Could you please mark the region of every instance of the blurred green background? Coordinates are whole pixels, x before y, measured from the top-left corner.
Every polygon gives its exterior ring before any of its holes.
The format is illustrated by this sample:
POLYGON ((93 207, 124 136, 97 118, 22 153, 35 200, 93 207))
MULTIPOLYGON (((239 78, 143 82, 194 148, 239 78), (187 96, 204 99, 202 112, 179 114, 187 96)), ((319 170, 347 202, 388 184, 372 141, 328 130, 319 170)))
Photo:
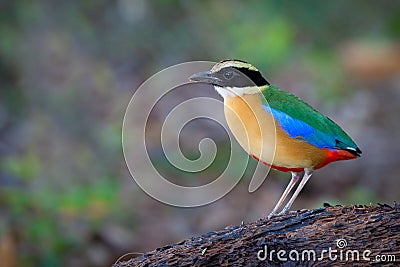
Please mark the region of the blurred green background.
MULTIPOLYGON (((296 94, 333 119, 351 135, 364 153, 358 160, 332 164, 316 173, 292 208, 315 208, 326 202, 333 204, 366 204, 399 200, 400 128, 400 1, 394 1, 231 1, 149 1, 139 0, 39 1, 0 1, 0 266, 108 266, 126 252, 145 251, 197 234, 261 217, 272 208, 289 180, 289 174, 273 172, 256 193, 247 193, 248 180, 244 179, 230 194, 213 204, 195 209, 174 208, 159 203, 142 192, 131 178, 124 162, 121 145, 121 130, 124 111, 136 88, 150 76, 166 67, 179 63, 196 60, 218 61, 227 58, 237 58, 253 63, 264 73, 270 82, 296 94)), ((218 142, 221 153, 226 153, 224 136, 218 142)), ((213 131, 210 125, 198 124, 203 132, 213 131)), ((189 152, 197 153, 197 145, 187 144, 189 152)), ((210 90, 204 94, 220 99, 216 92, 210 90)), ((164 165, 164 159, 160 156, 159 165, 164 165)), ((219 172, 220 165, 210 171, 219 172)))

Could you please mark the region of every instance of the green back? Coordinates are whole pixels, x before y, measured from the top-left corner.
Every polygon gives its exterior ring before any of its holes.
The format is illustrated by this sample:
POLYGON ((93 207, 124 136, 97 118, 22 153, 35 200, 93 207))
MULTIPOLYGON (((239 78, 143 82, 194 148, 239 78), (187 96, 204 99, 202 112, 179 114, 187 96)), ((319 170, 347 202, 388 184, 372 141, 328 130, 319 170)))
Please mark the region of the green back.
POLYGON ((327 117, 317 111, 298 97, 282 90, 275 86, 271 85, 261 92, 271 108, 285 113, 291 117, 302 121, 306 123, 319 131, 333 135, 338 141, 338 148, 344 149, 347 147, 357 148, 357 146, 354 142, 337 124, 327 117))

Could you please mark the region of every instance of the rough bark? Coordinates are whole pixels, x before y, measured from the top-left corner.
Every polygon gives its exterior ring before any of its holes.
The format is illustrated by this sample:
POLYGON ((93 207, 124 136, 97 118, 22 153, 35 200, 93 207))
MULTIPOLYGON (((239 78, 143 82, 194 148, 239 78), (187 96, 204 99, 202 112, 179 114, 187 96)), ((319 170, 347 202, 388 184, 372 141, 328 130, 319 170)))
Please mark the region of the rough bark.
POLYGON ((355 265, 364 266, 373 265, 386 266, 400 265, 400 210, 397 204, 393 207, 388 205, 368 206, 331 206, 327 203, 325 207, 313 210, 304 210, 290 213, 283 216, 278 216, 271 219, 261 219, 257 221, 239 226, 229 226, 223 230, 207 233, 200 236, 189 238, 178 243, 158 248, 141 256, 122 262, 115 263, 114 267, 139 266, 280 266, 342 266, 355 265), (378 262, 377 255, 390 261, 378 262), (277 256, 280 250, 285 251, 283 255, 277 256), (260 257, 267 257, 264 261, 257 257, 258 252, 260 257), (261 249, 265 251, 267 247, 267 254, 259 252, 261 249))

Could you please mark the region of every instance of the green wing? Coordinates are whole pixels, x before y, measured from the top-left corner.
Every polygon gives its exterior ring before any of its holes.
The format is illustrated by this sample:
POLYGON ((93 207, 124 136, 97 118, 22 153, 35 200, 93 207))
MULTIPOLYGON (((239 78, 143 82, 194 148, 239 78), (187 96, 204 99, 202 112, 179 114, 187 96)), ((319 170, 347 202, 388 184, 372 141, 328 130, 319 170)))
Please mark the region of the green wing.
POLYGON ((327 117, 317 111, 309 105, 299 98, 272 85, 271 85, 262 91, 264 97, 268 104, 265 105, 267 111, 272 112, 272 114, 280 124, 282 128, 286 130, 291 135, 289 136, 304 140, 319 147, 324 147, 342 149, 347 150, 356 154, 362 153, 354 142, 337 124, 327 117))

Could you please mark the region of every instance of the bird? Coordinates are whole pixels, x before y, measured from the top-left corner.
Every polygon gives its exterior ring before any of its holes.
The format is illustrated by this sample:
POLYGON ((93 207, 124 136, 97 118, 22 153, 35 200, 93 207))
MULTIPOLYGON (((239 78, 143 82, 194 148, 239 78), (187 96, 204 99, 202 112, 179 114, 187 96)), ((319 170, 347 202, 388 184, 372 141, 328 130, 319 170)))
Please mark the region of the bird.
POLYGON ((224 100, 224 114, 229 128, 238 142, 247 153, 255 159, 279 171, 291 173, 291 179, 280 198, 268 216, 269 218, 287 213, 303 188, 314 172, 332 162, 353 159, 360 157, 362 153, 359 147, 343 129, 330 119, 316 110, 300 98, 268 82, 256 67, 245 61, 234 59, 228 59, 216 63, 210 70, 193 74, 189 77, 189 81, 211 84, 224 100), (301 181, 285 206, 279 211, 279 209, 302 176, 301 181))

